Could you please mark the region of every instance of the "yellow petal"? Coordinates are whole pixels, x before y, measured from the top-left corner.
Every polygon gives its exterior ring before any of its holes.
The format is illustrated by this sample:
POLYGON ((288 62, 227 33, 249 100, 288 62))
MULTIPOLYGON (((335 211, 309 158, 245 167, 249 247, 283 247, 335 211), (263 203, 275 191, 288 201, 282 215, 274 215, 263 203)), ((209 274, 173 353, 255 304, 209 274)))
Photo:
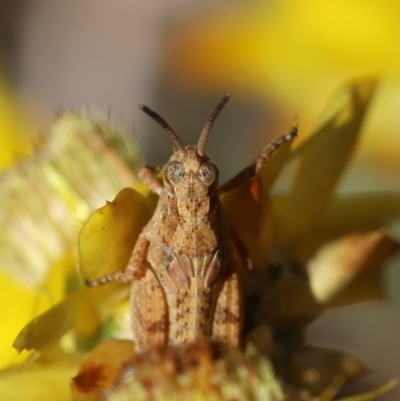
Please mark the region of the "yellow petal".
MULTIPOLYGON (((0 276, 0 285, 2 289, 2 295, 0 301, 0 313, 6 323, 2 325, 0 340, 0 367, 17 362, 16 353, 12 346, 13 340, 18 332, 19 328, 32 318, 33 307, 38 299, 38 295, 34 290, 27 288, 13 280, 3 272, 0 276)), ((42 305, 39 312, 41 312, 43 307, 42 305)), ((24 360, 27 355, 23 355, 24 360)), ((47 304, 45 308, 49 306, 47 304)))
POLYGON ((29 154, 30 147, 28 141, 28 136, 24 126, 21 123, 22 119, 16 107, 10 101, 10 95, 4 88, 3 84, 0 79, 0 171, 14 163, 19 159, 29 154))
MULTIPOLYGON (((18 167, 8 170, 1 182, 1 207, 0 220, 5 228, 0 235, 0 269, 5 272, 0 279, 2 285, 7 289, 0 298, 0 310, 8 322, 0 339, 0 365, 21 360, 11 346, 19 330, 36 316, 43 313, 64 298, 67 290, 79 288, 81 282, 71 283, 78 276, 76 271, 77 255, 76 248, 79 226, 96 204, 126 185, 138 183, 134 169, 140 161, 135 143, 126 131, 114 129, 104 117, 85 114, 78 115, 65 113, 58 116, 44 135, 46 139, 31 158, 19 162, 18 167), (15 278, 15 284, 8 276, 15 278)), ((38 318, 37 323, 32 323, 20 337, 16 344, 19 348, 43 348, 55 343, 72 326, 78 342, 92 341, 98 332, 106 314, 110 315, 110 308, 103 314, 89 302, 84 302, 76 315, 77 304, 67 300, 67 305, 57 306, 55 310, 38 318)), ((14 138, 10 131, 6 136, 14 138)), ((91 295, 96 299, 96 291, 91 295)), ((11 113, 5 117, 12 118, 11 113)))
POLYGON ((0 367, 23 360, 28 356, 25 354, 18 356, 12 346, 13 341, 19 330, 36 315, 42 313, 65 296, 65 266, 62 265, 70 263, 68 256, 56 266, 50 273, 45 283, 39 289, 33 289, 17 281, 5 273, 0 273, 0 288, 3 288, 0 299, 0 314, 7 323, 2 327, 0 339, 0 367))
POLYGON ((73 296, 64 301, 37 317, 20 331, 12 346, 19 352, 25 349, 29 350, 31 349, 42 350, 54 345, 57 340, 71 327, 75 320, 80 306, 81 299, 77 296, 73 296))
POLYGON ((325 304, 331 301, 353 281, 357 275, 361 275, 358 283, 354 283, 352 287, 348 290, 346 294, 352 297, 346 301, 364 300, 370 297, 382 297, 382 291, 379 277, 380 273, 380 268, 384 260, 400 249, 400 245, 386 237, 384 231, 379 230, 357 234, 351 234, 329 242, 325 244, 308 264, 307 269, 309 276, 310 284, 313 294, 318 302, 325 304), (370 284, 375 282, 375 286, 370 284))
MULTIPOLYGON (((43 136, 43 142, 31 158, 21 161, 16 167, 9 170, 0 182, 0 191, 2 195, 0 199, 0 224, 6 228, 0 232, 0 267, 25 284, 36 288, 43 284, 49 272, 65 254, 76 248, 78 233, 83 221, 88 218, 91 212, 126 186, 139 182, 133 170, 140 162, 136 144, 126 131, 114 129, 106 119, 96 115, 63 113, 56 118, 43 136)), ((76 253, 70 266, 76 265, 76 253)))
MULTIPOLYGON (((327 93, 331 92, 341 81, 352 76, 373 72, 388 72, 398 77, 399 65, 399 51, 397 39, 400 34, 398 20, 400 13, 399 3, 395 0, 389 0, 384 3, 377 1, 327 1, 322 4, 316 4, 311 0, 285 0, 273 3, 255 0, 243 3, 231 3, 218 7, 213 4, 210 10, 186 19, 172 31, 166 44, 168 70, 175 80, 183 84, 198 88, 222 91, 227 88, 236 93, 240 92, 251 93, 288 104, 290 109, 312 121, 316 118, 327 93)), ((397 85, 391 83, 384 108, 396 94, 397 85)), ((393 121, 396 114, 392 108, 382 116, 384 121, 390 112, 393 121)))
POLYGON ((45 401, 71 401, 71 396, 69 384, 69 380, 76 372, 81 360, 80 355, 65 355, 57 354, 47 358, 42 358, 36 361, 30 361, 20 365, 10 367, 0 371, 0 399, 6 401, 16 400, 45 401))
POLYGON ((124 286, 111 283, 111 284, 96 288, 84 288, 68 296, 61 302, 42 314, 38 316, 25 326, 20 332, 14 341, 13 347, 20 351, 26 349, 45 350, 49 349, 55 345, 68 330, 73 329, 75 334, 83 337, 75 339, 78 342, 94 342, 97 338, 98 332, 96 331, 103 322, 112 315, 113 310, 123 301, 127 302, 128 294, 128 289, 124 286))
POLYGON ((329 117, 324 119, 322 124, 311 138, 294 152, 293 158, 300 157, 300 162, 285 208, 281 210, 278 219, 285 237, 283 241, 291 241, 308 231, 312 232, 315 224, 319 223, 335 188, 347 165, 355 149, 364 115, 372 98, 376 84, 376 81, 364 81, 351 82, 335 94, 328 104, 326 113, 329 117))
POLYGON ((142 229, 151 216, 151 207, 148 201, 137 192, 130 188, 126 188, 119 192, 114 201, 108 203, 103 207, 94 212, 82 228, 79 239, 80 266, 82 277, 92 280, 111 272, 118 270, 124 270, 127 265, 131 253, 136 240, 142 229))
POLYGON ((353 194, 338 196, 337 195, 329 205, 323 217, 322 225, 326 228, 326 232, 331 238, 336 237, 350 231, 357 232, 374 230, 389 224, 400 217, 400 192, 372 192, 370 193, 353 194))

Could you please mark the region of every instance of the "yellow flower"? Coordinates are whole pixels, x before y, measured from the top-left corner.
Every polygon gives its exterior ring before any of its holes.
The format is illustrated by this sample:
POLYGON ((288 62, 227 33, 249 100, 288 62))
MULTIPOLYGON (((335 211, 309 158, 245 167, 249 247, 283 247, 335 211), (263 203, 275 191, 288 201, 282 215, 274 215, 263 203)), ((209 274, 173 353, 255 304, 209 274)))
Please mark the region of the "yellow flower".
MULTIPOLYGON (((302 320, 309 323, 326 307, 385 297, 385 290, 382 286, 382 266, 388 258, 399 251, 399 241, 390 230, 390 224, 400 216, 400 197, 398 192, 337 194, 335 189, 356 149, 361 127, 374 93, 377 82, 373 80, 350 81, 336 93, 328 104, 325 116, 311 138, 285 157, 288 162, 297 159, 298 165, 288 190, 284 193, 274 192, 274 181, 269 178, 267 184, 272 194, 273 233, 269 251, 272 270, 263 283, 256 277, 258 291, 262 293, 262 299, 257 319, 279 322, 302 320)), ((248 291, 255 291, 256 286, 250 287, 248 291)), ((270 163, 283 163, 281 159, 270 163)))
POLYGON ((15 162, 19 158, 26 156, 29 152, 30 148, 27 144, 28 135, 26 126, 24 126, 18 113, 22 113, 22 110, 18 110, 14 100, 2 81, 0 80, 0 162, 0 172, 15 162))
MULTIPOLYGON (((291 355, 291 363, 284 367, 287 378, 299 369, 296 379, 313 369, 321 373, 321 380, 297 383, 289 382, 298 391, 306 390, 317 396, 338 374, 343 380, 358 377, 366 368, 357 358, 330 350, 301 347, 301 332, 305 322, 314 319, 323 308, 330 306, 346 293, 346 289, 364 275, 375 278, 383 261, 399 249, 398 242, 387 237, 387 225, 400 215, 400 193, 364 195, 347 199, 335 194, 334 190, 357 144, 361 124, 373 95, 376 81, 364 81, 350 82, 333 99, 314 136, 293 151, 287 142, 261 171, 258 177, 221 198, 229 220, 248 247, 256 266, 255 276, 243 274, 248 302, 256 293, 261 300, 258 310, 247 313, 250 331, 260 322, 281 330, 283 325, 289 323, 293 326, 285 333, 294 335, 273 340, 273 350, 291 355), (284 166, 298 160, 297 169, 289 189, 282 193, 273 193, 273 185, 284 166), (322 287, 326 280, 320 273, 327 270, 339 272, 340 279, 329 289, 322 287), (280 272, 269 270, 271 255, 278 258, 280 272), (352 271, 352 275, 340 275, 342 267, 352 271), (246 215, 237 212, 245 209, 249 211, 246 215), (357 244, 353 257, 348 257, 357 244), (373 275, 366 270, 369 263, 373 275), (299 367, 300 360, 308 362, 299 367)), ((112 202, 94 212, 84 225, 80 235, 80 265, 83 277, 90 279, 125 267, 135 240, 154 208, 156 199, 138 184, 132 172, 134 168, 121 153, 106 145, 98 134, 107 131, 102 124, 94 123, 92 119, 61 115, 54 126, 60 128, 59 134, 78 131, 83 124, 93 136, 88 142, 77 140, 77 144, 66 141, 67 152, 44 153, 47 157, 36 159, 47 180, 58 173, 54 188, 59 195, 57 205, 72 208, 76 226, 76 215, 83 219, 86 210, 102 196, 99 189, 93 190, 95 171, 102 178, 107 178, 107 190, 113 190, 111 185, 121 186, 121 174, 131 188, 121 190, 112 202), (84 153, 75 158, 77 148, 84 153), (90 143, 97 152, 94 158, 90 143)), ((102 337, 121 334, 121 327, 116 327, 119 316, 127 313, 128 286, 113 284, 92 289, 79 287, 74 271, 62 268, 62 283, 71 283, 77 291, 69 293, 64 287, 63 300, 25 326, 13 343, 18 350, 34 349, 36 358, 16 368, 9 368, 0 373, 4 379, 0 394, 6 399, 18 377, 23 378, 31 372, 42 370, 41 380, 49 385, 56 382, 60 401, 69 397, 66 387, 73 366, 77 367, 85 349, 92 348, 102 337), (54 366, 54 370, 44 370, 43 366, 54 366)), ((64 220, 68 214, 62 214, 58 222, 64 234, 75 235, 64 220)), ((368 291, 363 298, 357 292, 351 301, 377 295, 368 291)), ((104 346, 106 355, 114 346, 109 344, 104 346)), ((27 390, 31 391, 36 383, 28 382, 27 390)), ((51 267, 46 267, 44 276, 48 277, 51 267)))
MULTIPOLYGON (((43 311, 50 307, 48 303, 43 305, 43 299, 38 299, 35 293, 22 284, 16 281, 6 272, 7 254, 4 253, 6 244, 2 245, 0 251, 0 286, 2 289, 2 296, 0 302, 0 313, 4 320, 8 324, 3 324, 0 342, 0 367, 8 364, 16 357, 10 346, 16 333, 17 328, 23 324, 32 317, 32 308, 37 307, 39 311, 43 311), (13 304, 10 308, 10 300, 13 300, 13 304)), ((18 110, 16 103, 7 89, 4 83, 0 80, 0 172, 8 167, 17 160, 29 153, 29 146, 27 146, 27 129, 21 121, 20 115, 18 113, 22 114, 22 110, 18 110)), ((2 227, 2 232, 0 235, 0 243, 6 235, 6 215, 3 211, 0 220, 2 227)), ((7 177, 3 176, 0 184, 2 188, 0 201, 4 208, 3 200, 6 195, 3 184, 7 177)))
MULTIPOLYGON (((91 292, 89 303, 82 303, 75 295, 67 306, 51 308, 82 285, 77 270, 77 240, 80 227, 92 211, 101 205, 106 198, 111 199, 118 190, 127 186, 135 186, 140 189, 134 170, 141 161, 135 144, 129 133, 113 128, 104 116, 98 115, 60 113, 42 136, 35 147, 29 142, 28 127, 21 111, 17 109, 3 88, 0 92, 0 159, 2 169, 0 184, 0 220, 2 227, 0 234, 0 283, 2 290, 0 298, 0 310, 3 320, 0 341, 0 368, 27 360, 24 364, 9 367, 0 372, 0 399, 8 399, 15 394, 16 399, 37 396, 37 400, 54 399, 54 393, 59 394, 58 400, 70 398, 67 378, 76 370, 81 357, 74 354, 54 353, 54 346, 58 347, 58 342, 52 339, 65 333, 71 325, 75 325, 74 338, 65 336, 61 347, 65 351, 87 346, 101 335, 101 319, 92 303, 94 299, 91 292), (44 351, 38 359, 36 353, 22 352, 19 356, 11 346, 17 334, 27 322, 49 309, 45 335, 36 337, 36 347, 44 351), (55 324, 54 317, 63 314, 64 319, 59 326, 55 324), (45 385, 40 389, 37 381, 39 377, 45 385), (74 307, 79 304, 79 316, 74 307)), ((118 303, 115 293, 112 298, 118 303)), ((34 330, 30 335, 37 336, 34 330)))
MULTIPOLYGON (((241 233, 250 250, 260 234, 266 227, 250 225, 257 219, 256 213, 264 225, 268 209, 271 222, 271 240, 263 246, 258 243, 253 258, 267 268, 245 280, 245 297, 250 301, 247 314, 249 329, 262 323, 272 326, 276 336, 268 347, 272 355, 286 355, 292 353, 291 360, 307 361, 303 367, 305 372, 310 369, 318 372, 318 379, 311 384, 302 383, 315 396, 339 372, 333 364, 327 362, 329 358, 324 350, 298 348, 304 335, 303 328, 328 308, 387 296, 382 281, 383 266, 388 258, 400 251, 400 242, 389 226, 400 216, 400 196, 399 192, 383 193, 378 192, 345 194, 335 193, 335 189, 355 151, 362 125, 377 84, 374 80, 350 81, 337 92, 330 101, 326 111, 312 137, 292 152, 284 148, 265 167, 257 180, 238 190, 242 194, 240 198, 234 193, 226 195, 223 204, 233 226, 241 233), (284 190, 275 190, 277 175, 283 165, 294 161, 298 164, 291 180, 284 190), (245 221, 238 216, 238 210, 250 210, 250 219, 245 221), (271 194, 271 201, 264 197, 265 187, 271 194)), ((301 377, 294 365, 278 360, 285 365, 284 377, 301 377)))
POLYGON ((165 44, 165 60, 169 82, 179 83, 193 90, 214 92, 230 90, 237 96, 241 94, 273 103, 274 107, 283 107, 284 115, 295 113, 302 116, 303 132, 309 133, 326 99, 325 95, 332 92, 342 81, 364 74, 379 74, 382 78, 381 86, 366 126, 362 146, 362 155, 366 160, 375 162, 377 168, 386 167, 386 171, 397 172, 400 166, 398 155, 400 122, 398 118, 398 105, 400 101, 400 49, 398 39, 400 35, 400 5, 396 0, 380 1, 345 0, 317 2, 310 0, 292 0, 270 1, 254 0, 249 2, 228 3, 221 6, 212 5, 202 14, 195 14, 180 21, 170 32, 165 44))

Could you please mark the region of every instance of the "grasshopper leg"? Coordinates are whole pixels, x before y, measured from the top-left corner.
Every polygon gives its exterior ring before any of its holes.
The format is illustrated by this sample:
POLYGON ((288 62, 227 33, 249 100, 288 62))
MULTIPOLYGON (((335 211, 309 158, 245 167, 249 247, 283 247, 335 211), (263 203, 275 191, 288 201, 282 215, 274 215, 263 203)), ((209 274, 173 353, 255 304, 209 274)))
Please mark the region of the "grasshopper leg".
POLYGON ((165 297, 163 290, 152 269, 148 268, 143 277, 132 282, 130 298, 131 327, 136 351, 142 352, 154 347, 166 344, 168 331, 167 311, 165 297))
POLYGON ((218 296, 213 322, 212 331, 212 338, 223 342, 231 346, 239 346, 239 345, 243 322, 242 293, 237 270, 235 261, 232 258, 229 275, 225 281, 218 296))
POLYGON ((85 284, 89 287, 93 287, 97 286, 113 281, 124 283, 127 283, 143 275, 146 265, 145 261, 148 242, 146 235, 142 232, 139 236, 132 252, 131 257, 126 268, 124 272, 119 271, 111 273, 93 280, 85 279, 85 284))
POLYGON ((256 176, 259 171, 265 164, 274 153, 284 142, 289 141, 293 139, 297 136, 297 122, 296 120, 288 134, 283 135, 275 140, 272 144, 263 150, 260 155, 254 163, 247 167, 242 170, 237 174, 225 183, 220 186, 219 191, 221 193, 227 192, 232 190, 238 187, 249 180, 256 176))
POLYGON ((161 170, 163 168, 160 166, 152 166, 147 165, 140 167, 138 170, 138 176, 143 183, 154 193, 158 195, 160 195, 164 188, 162 184, 161 184, 156 176, 161 170))

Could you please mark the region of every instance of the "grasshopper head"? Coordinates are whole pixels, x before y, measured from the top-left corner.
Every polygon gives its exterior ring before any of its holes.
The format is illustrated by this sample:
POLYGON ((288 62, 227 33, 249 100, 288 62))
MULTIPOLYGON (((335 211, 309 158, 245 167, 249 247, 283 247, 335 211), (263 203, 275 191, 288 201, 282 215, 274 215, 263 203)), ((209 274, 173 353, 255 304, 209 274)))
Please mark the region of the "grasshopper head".
POLYGON ((228 92, 216 106, 206 123, 200 136, 197 146, 185 146, 183 142, 180 138, 164 119, 147 107, 142 105, 139 106, 144 112, 160 123, 174 141, 178 148, 164 167, 164 186, 167 191, 177 197, 184 198, 195 198, 208 197, 217 191, 219 172, 218 168, 208 155, 203 152, 203 148, 213 123, 220 111, 229 99, 230 95, 228 92))
POLYGON ((177 197, 188 198, 196 198, 209 196, 217 191, 218 185, 219 170, 215 163, 211 161, 210 157, 204 153, 200 156, 197 147, 186 147, 184 152, 179 150, 175 152, 168 163, 164 167, 164 185, 167 191, 173 194, 177 197))

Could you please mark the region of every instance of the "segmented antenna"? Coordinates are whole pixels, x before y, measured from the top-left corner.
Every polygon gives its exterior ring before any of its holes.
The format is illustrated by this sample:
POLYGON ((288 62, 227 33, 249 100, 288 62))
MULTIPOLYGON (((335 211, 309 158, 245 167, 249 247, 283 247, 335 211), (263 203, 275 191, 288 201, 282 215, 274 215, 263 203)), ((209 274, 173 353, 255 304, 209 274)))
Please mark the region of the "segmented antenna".
POLYGON ((157 122, 164 128, 167 133, 173 140, 176 145, 179 149, 180 150, 186 152, 186 148, 183 142, 179 136, 164 119, 155 112, 148 107, 144 105, 140 104, 139 108, 157 122))
POLYGON ((216 106, 210 115, 201 133, 197 146, 197 152, 201 157, 203 154, 203 149, 209 133, 214 122, 216 118, 225 105, 229 99, 230 97, 230 93, 226 93, 222 98, 218 104, 216 106))

